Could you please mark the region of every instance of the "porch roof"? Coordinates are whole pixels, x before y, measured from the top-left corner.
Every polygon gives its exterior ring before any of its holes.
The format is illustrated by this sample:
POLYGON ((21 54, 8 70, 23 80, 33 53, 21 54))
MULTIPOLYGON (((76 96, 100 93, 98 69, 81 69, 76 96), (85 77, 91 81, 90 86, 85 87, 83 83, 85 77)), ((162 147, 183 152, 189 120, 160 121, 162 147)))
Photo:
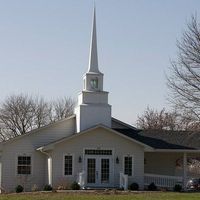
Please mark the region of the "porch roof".
POLYGON ((177 145, 182 146, 184 146, 196 149, 200 149, 200 132, 188 131, 179 131, 161 130, 144 130, 139 132, 140 135, 162 140, 168 143, 177 145))
POLYGON ((119 132, 124 135, 140 142, 152 147, 152 148, 157 149, 162 149, 179 150, 196 150, 196 148, 191 147, 184 145, 175 144, 167 141, 160 138, 151 137, 146 135, 143 135, 141 130, 137 130, 129 128, 122 129, 116 128, 114 130, 119 132))

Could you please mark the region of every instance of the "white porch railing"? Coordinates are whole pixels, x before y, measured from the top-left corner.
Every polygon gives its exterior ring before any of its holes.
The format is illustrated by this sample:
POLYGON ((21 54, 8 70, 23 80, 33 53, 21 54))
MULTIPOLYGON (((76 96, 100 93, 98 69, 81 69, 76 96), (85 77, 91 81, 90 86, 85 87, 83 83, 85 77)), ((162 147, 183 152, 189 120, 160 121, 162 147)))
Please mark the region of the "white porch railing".
POLYGON ((79 173, 78 176, 78 181, 77 181, 81 188, 84 188, 85 184, 85 172, 83 171, 79 173))
POLYGON ((128 190, 128 175, 123 174, 125 173, 120 173, 120 188, 123 188, 124 190, 128 190))
POLYGON ((144 174, 144 185, 146 185, 146 186, 152 183, 153 182, 156 186, 161 187, 163 187, 171 189, 177 184, 183 185, 181 184, 183 184, 183 179, 182 177, 174 176, 159 175, 155 174, 144 174))

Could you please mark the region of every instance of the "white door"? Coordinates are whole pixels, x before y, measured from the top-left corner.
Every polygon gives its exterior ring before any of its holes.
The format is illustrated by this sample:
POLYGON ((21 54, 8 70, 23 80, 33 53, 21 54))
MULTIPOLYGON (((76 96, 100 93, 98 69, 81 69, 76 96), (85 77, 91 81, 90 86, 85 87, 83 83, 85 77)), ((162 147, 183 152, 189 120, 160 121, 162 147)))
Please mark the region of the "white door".
POLYGON ((87 186, 90 187, 110 187, 112 186, 112 182, 113 174, 112 175, 113 170, 111 168, 112 164, 111 163, 111 158, 109 157, 94 157, 90 156, 86 158, 86 178, 87 186))

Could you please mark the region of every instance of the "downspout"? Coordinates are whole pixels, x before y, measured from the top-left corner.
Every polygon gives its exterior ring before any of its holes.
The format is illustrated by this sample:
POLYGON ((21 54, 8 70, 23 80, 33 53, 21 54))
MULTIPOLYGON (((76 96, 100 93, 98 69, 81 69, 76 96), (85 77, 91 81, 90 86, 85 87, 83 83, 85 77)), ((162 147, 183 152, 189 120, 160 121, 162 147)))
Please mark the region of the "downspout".
POLYGON ((47 156, 48 156, 47 165, 48 163, 48 184, 52 186, 52 156, 48 153, 44 151, 43 151, 42 147, 40 150, 39 148, 39 151, 47 156))

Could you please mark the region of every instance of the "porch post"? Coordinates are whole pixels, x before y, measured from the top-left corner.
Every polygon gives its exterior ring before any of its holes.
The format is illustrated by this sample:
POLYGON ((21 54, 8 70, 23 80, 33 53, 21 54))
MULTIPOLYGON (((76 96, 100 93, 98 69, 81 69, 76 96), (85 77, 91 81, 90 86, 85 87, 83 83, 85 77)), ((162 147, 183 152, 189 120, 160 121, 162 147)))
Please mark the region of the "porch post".
POLYGON ((52 186, 52 158, 50 155, 48 158, 48 184, 52 186))
POLYGON ((186 190, 187 178, 187 153, 184 153, 183 156, 183 189, 186 190))

